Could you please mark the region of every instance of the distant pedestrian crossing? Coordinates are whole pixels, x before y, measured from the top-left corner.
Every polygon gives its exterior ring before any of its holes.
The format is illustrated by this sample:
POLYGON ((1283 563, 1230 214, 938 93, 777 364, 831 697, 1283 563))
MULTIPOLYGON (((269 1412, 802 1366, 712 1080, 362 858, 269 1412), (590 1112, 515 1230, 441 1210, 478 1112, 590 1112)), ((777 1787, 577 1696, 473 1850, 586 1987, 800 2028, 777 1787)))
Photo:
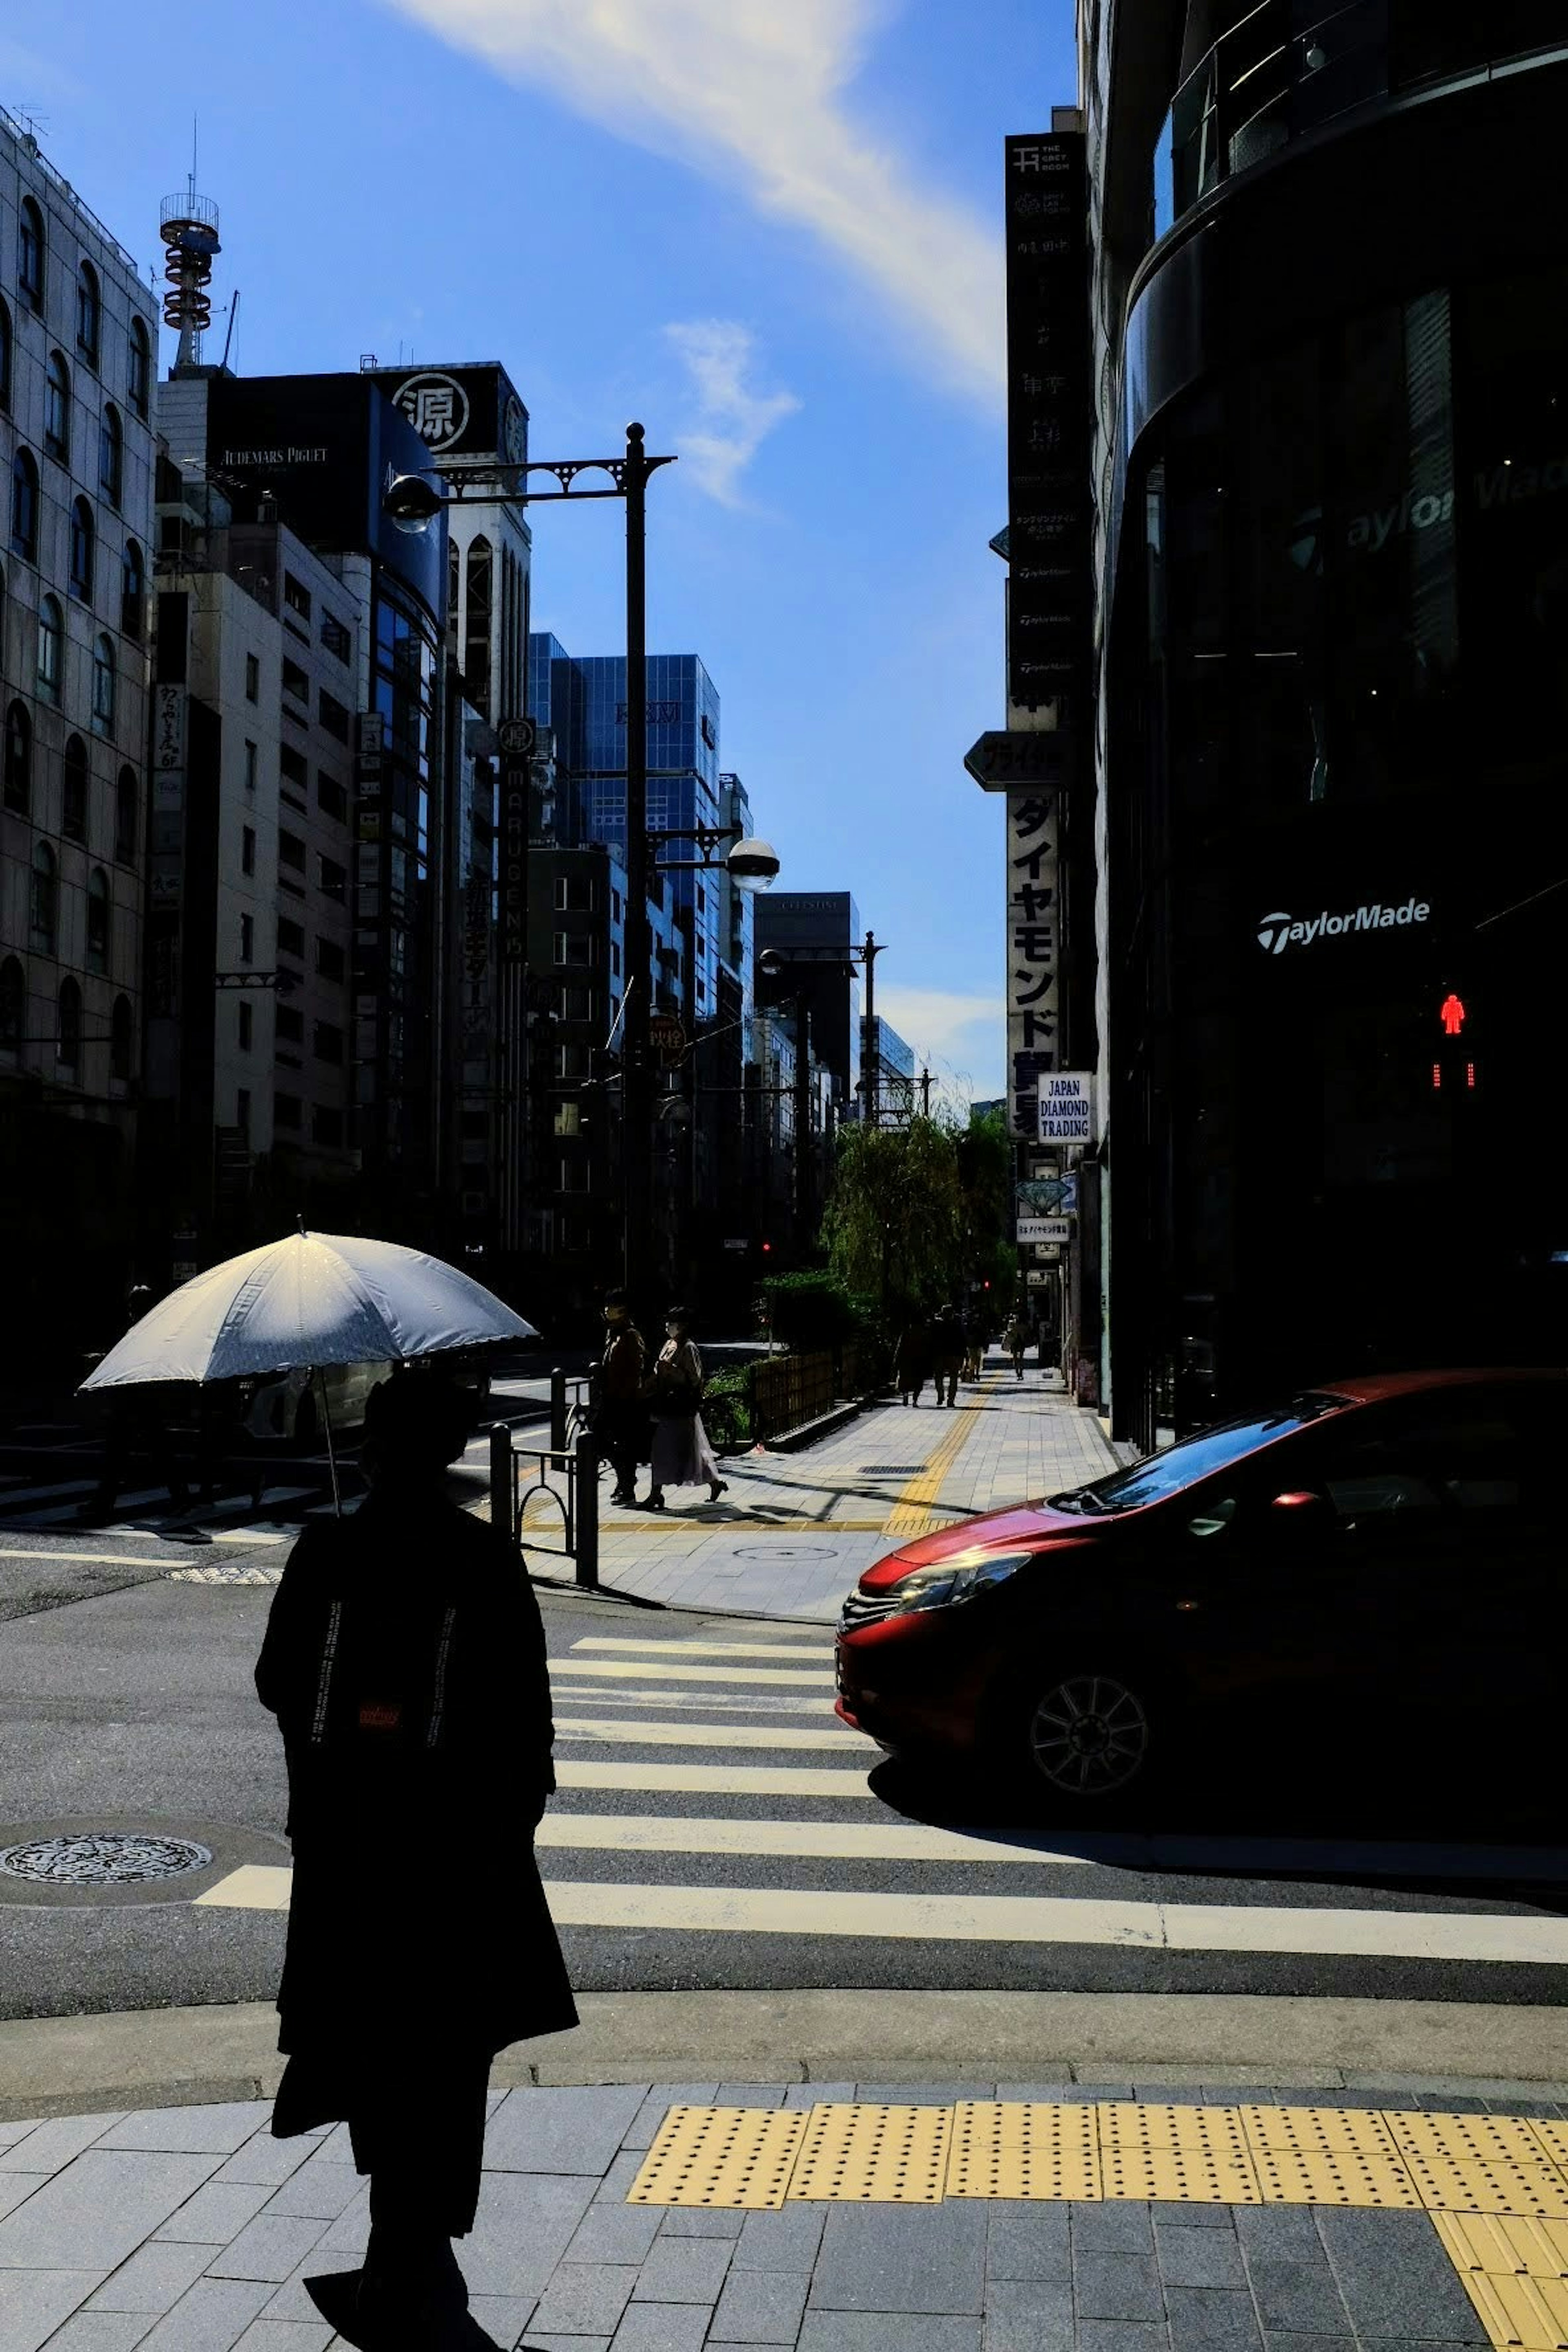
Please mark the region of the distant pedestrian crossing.
MULTIPOLYGON (((1176 1900, 1166 1899, 1151 1855, 1161 1841, 1056 1836, 910 1822, 891 1811, 870 1783, 878 1753, 833 1717, 829 1646, 805 1638, 735 1639, 584 1636, 550 1663, 556 1706, 556 1794, 535 1837, 552 1913, 575 1958, 607 1936, 617 1954, 634 1948, 657 1978, 658 1952, 702 1949, 705 1981, 724 1981, 722 1951, 738 1938, 807 1940, 821 1954, 854 1943, 907 1956, 910 1983, 921 1981, 913 1948, 1110 1947, 1129 1953, 1252 1958, 1259 1967, 1345 1959, 1568 1966, 1568 1919, 1507 1900, 1468 1895, 1466 1908, 1429 1892, 1390 1893, 1388 1879, 1437 1877, 1435 1848, 1293 1846, 1274 1856, 1282 1902, 1234 1901, 1235 1881, 1201 1871, 1269 1874, 1270 1862, 1235 1841, 1196 1841, 1176 1900), (1326 1883, 1358 1876, 1378 1895, 1326 1883)), ((290 1872, 247 1864, 194 1899, 202 1908, 286 1908, 290 1872)), ((1568 1878, 1568 1855, 1517 1857, 1536 1878, 1568 1878)), ((1485 1856, 1445 1856, 1455 1884, 1488 1876, 1485 1856)))

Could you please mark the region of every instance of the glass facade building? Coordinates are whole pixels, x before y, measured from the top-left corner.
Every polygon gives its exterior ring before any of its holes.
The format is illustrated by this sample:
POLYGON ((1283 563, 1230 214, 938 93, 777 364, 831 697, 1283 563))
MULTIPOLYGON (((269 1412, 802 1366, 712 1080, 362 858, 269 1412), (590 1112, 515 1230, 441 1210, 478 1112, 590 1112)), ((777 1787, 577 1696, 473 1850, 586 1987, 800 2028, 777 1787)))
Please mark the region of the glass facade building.
POLYGON ((1568 1220, 1556 1171, 1552 982, 1568 870, 1568 244, 1553 156, 1568 87, 1568 21, 1549 50, 1544 11, 1505 5, 1469 23, 1436 10, 1197 7, 1082 9, 1079 29, 1096 70, 1090 146, 1100 169, 1096 307, 1101 350, 1100 1016, 1110 1114, 1104 1159, 1106 1346, 1116 1432, 1141 1441, 1336 1373, 1443 1361, 1563 1360, 1568 1220), (1150 58, 1182 76, 1161 128, 1150 58), (1142 109, 1152 163, 1140 190, 1128 177, 1142 109), (1120 57, 1142 41, 1115 144, 1120 57))

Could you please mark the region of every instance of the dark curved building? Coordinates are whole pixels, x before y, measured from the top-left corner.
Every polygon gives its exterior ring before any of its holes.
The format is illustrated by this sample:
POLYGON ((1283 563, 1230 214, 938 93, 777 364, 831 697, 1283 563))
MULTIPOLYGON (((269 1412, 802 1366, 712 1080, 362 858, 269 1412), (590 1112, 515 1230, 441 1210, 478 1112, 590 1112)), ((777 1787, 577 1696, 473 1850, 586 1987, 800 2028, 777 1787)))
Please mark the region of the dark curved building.
POLYGON ((1562 150, 1568 116, 1568 0, 1499 0, 1476 10, 1428 0, 1081 0, 1080 56, 1094 209, 1098 408, 1100 1033, 1109 1118, 1102 1157, 1103 1346, 1116 1433, 1145 1442, 1290 1385, 1371 1365, 1568 1357, 1568 1180, 1563 1155, 1563 949, 1568 940, 1568 218, 1562 150))

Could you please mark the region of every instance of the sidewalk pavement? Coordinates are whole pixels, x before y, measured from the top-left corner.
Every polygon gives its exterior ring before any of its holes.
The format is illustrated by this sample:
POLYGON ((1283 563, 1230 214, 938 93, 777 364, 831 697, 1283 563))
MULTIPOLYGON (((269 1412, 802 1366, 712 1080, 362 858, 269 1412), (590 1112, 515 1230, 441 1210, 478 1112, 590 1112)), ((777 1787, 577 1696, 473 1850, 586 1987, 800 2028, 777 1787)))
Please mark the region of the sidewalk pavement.
MULTIPOLYGON (((455 2246, 476 2320, 498 2345, 561 2352, 1399 2352, 1485 2343, 1562 2347, 1568 2270, 1568 2084, 1327 2088, 1252 2084, 646 2082, 491 2091, 477 2223, 455 2246)), ((304 2280, 356 2266, 368 2242, 368 2181, 355 2172, 345 2125, 276 2141, 267 2100, 0 2123, 0 2352, 325 2352, 342 2342, 314 2311, 304 2280)))
MULTIPOLYGON (((844 1596, 868 1567, 899 1544, 1005 1506, 1088 1482, 1121 1466, 1097 1417, 1068 1397, 1056 1375, 1030 1368, 1021 1384, 1005 1360, 992 1358, 978 1382, 961 1383, 957 1409, 938 1407, 929 1387, 918 1406, 876 1406, 803 1454, 777 1454, 761 1446, 721 1464, 730 1492, 686 1509, 676 1496, 663 1515, 601 1507, 599 1576, 605 1589, 679 1608, 726 1611, 812 1623, 836 1622, 844 1596)), ((537 1494, 525 1506, 522 1537, 531 1568, 544 1576, 572 1574, 554 1504, 537 1494)))

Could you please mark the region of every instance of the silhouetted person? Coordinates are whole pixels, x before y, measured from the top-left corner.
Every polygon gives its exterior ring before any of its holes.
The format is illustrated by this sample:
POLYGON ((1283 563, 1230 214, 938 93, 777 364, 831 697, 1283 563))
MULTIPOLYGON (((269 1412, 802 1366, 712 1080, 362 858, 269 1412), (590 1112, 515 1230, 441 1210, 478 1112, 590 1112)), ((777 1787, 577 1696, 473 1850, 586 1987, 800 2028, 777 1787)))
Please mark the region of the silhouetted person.
POLYGON ((895 1355, 895 1371, 903 1404, 907 1407, 919 1404, 921 1389, 931 1365, 929 1335, 923 1320, 916 1315, 900 1334, 895 1355))
POLYGON ((964 1326, 952 1307, 945 1306, 939 1310, 932 1327, 931 1340, 939 1405, 955 1406, 958 1383, 964 1358, 966 1341, 964 1326))
POLYGON ((615 1481, 611 1502, 626 1507, 634 1503, 638 1465, 650 1457, 649 1410, 643 1395, 647 1371, 646 1345, 631 1319, 625 1291, 611 1289, 603 1301, 607 1339, 600 1374, 600 1402, 595 1433, 612 1465, 615 1481))
POLYGON ((466 1443, 468 1408, 439 1379, 396 1373, 371 1394, 361 1457, 370 1491, 353 1517, 308 1524, 293 1548, 276 1594, 254 1680, 261 1703, 278 1716, 288 1763, 294 1873, 279 2008, 279 2050, 288 2056, 271 2121, 278 2137, 346 2120, 356 2169, 370 2174, 371 2237, 363 2270, 305 2282, 324 2316, 364 2347, 484 2346, 449 2240, 472 2230, 479 2193, 489 2067, 495 2053, 516 2041, 574 2027, 577 2014, 532 1853, 532 1835, 554 1785, 551 1702, 542 1622, 518 1551, 503 1533, 465 1513, 446 1492, 444 1471, 466 1443))

